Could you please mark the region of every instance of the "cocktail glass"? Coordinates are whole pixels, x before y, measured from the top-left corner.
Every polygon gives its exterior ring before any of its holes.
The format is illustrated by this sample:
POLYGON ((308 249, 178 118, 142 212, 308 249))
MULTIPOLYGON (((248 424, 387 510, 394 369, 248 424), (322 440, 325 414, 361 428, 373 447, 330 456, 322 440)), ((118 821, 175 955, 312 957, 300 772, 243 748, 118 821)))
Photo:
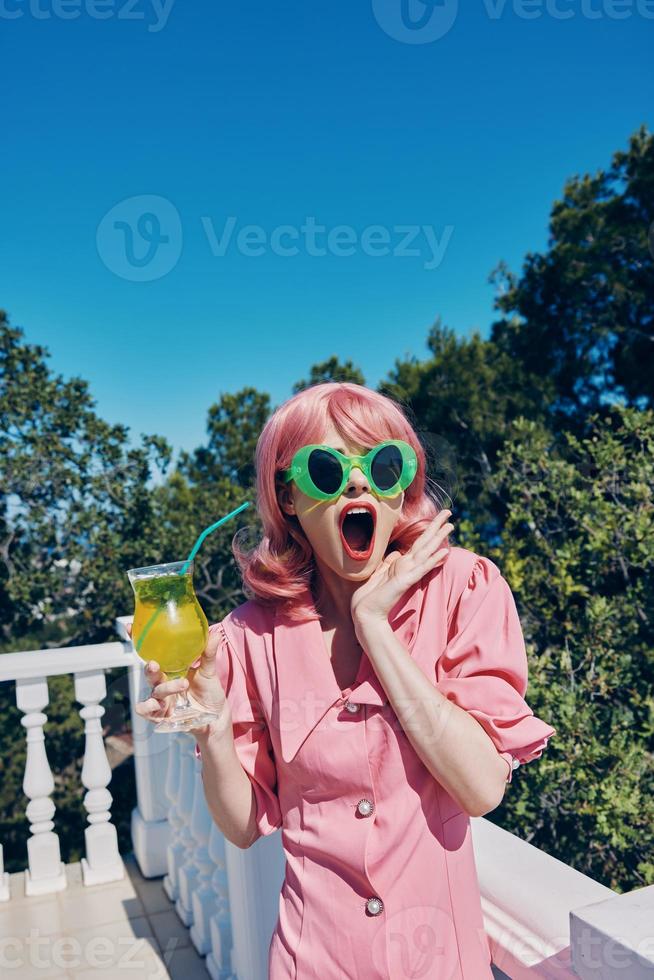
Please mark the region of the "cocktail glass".
MULTIPOLYGON (((127 572, 135 597, 135 608, 132 629, 132 641, 138 655, 146 662, 153 660, 157 662, 169 680, 185 677, 191 664, 199 658, 206 646, 208 635, 208 622, 196 596, 193 584, 193 563, 187 560, 131 569, 127 572)), ((155 726, 154 732, 186 732, 203 726, 218 718, 218 713, 190 701, 188 691, 178 692, 172 713, 155 726)))

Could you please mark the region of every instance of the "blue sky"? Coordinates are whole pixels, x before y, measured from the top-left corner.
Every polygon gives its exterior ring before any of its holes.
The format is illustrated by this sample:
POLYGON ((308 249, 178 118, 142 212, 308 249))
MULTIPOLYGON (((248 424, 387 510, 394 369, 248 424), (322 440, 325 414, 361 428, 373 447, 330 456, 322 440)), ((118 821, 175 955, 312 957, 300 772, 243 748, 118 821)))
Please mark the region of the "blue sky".
POLYGON ((335 354, 360 366, 371 386, 385 376, 397 357, 426 354, 425 335, 437 315, 463 336, 478 328, 485 336, 493 317, 493 291, 487 276, 501 258, 517 271, 526 252, 546 247, 549 209, 568 176, 602 168, 642 122, 654 129, 654 73, 651 56, 654 15, 653 0, 473 0, 425 5, 419 0, 218 3, 196 0, 0 0, 1 65, 3 70, 0 255, 0 303, 32 341, 48 345, 56 370, 88 379, 102 416, 138 432, 158 432, 178 447, 192 448, 203 440, 207 407, 222 393, 250 385, 268 392, 278 405, 313 363, 335 354))

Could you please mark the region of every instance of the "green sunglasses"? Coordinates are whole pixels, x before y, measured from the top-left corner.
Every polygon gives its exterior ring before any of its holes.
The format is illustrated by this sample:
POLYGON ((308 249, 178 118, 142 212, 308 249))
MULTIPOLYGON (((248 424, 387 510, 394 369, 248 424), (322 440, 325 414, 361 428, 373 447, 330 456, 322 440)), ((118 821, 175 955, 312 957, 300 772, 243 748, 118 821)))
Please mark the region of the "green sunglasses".
POLYGON ((409 444, 401 440, 389 440, 376 445, 365 455, 346 456, 331 447, 323 445, 308 445, 299 449, 293 457, 290 467, 282 472, 284 483, 294 480, 299 489, 306 495, 316 500, 333 500, 343 492, 353 467, 359 467, 369 482, 371 488, 379 498, 391 498, 400 494, 413 480, 417 472, 418 464, 415 452, 409 444))

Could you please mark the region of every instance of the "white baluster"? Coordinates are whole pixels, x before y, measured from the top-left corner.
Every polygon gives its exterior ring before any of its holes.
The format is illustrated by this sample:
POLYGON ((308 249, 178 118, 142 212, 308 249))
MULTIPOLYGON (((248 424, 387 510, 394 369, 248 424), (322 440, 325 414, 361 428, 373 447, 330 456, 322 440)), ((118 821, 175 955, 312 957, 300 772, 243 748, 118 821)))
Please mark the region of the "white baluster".
POLYGON ((0 844, 0 901, 7 901, 10 897, 10 883, 9 874, 4 871, 3 848, 0 844))
POLYGON ((270 942, 279 916, 279 897, 285 874, 285 856, 281 841, 281 832, 261 837, 251 848, 241 849, 226 840, 225 859, 228 881, 232 938, 231 962, 233 973, 240 978, 266 977, 270 942))
POLYGON ((84 795, 84 804, 87 811, 89 825, 85 830, 86 857, 81 860, 84 885, 93 885, 122 879, 125 875, 125 869, 118 850, 116 827, 110 822, 112 797, 107 787, 112 775, 106 753, 102 732, 101 719, 106 709, 99 703, 106 697, 106 683, 104 670, 74 673, 75 699, 83 705, 80 714, 85 722, 85 751, 81 779, 88 792, 84 795))
POLYGON ((191 894, 191 903, 193 918, 193 924, 190 930, 191 940, 200 955, 205 956, 210 950, 210 938, 209 921, 215 910, 216 897, 211 884, 214 865, 209 852, 210 833, 213 822, 206 800, 202 778, 202 761, 194 757, 194 769, 195 781, 191 828, 196 844, 194 855, 194 862, 198 870, 195 886, 191 894))
POLYGON ((215 911, 210 920, 210 935, 211 947, 206 960, 206 968, 213 980, 225 980, 233 975, 231 960, 232 936, 231 928, 228 884, 225 861, 225 839, 217 825, 212 821, 209 843, 209 854, 214 865, 214 871, 211 882, 215 898, 215 911))
POLYGON ((124 648, 135 658, 128 668, 128 679, 130 696, 134 768, 136 781, 137 803, 131 814, 131 834, 133 850, 141 872, 147 878, 164 876, 167 871, 167 849, 170 842, 171 828, 168 823, 169 802, 166 798, 165 784, 168 767, 168 752, 171 739, 155 732, 153 723, 136 713, 135 704, 150 697, 151 687, 146 681, 144 674, 144 662, 136 655, 124 625, 132 617, 124 617, 115 621, 118 634, 125 639, 124 648))
POLYGON ((16 700, 19 710, 25 714, 20 723, 27 729, 27 755, 23 789, 30 801, 27 807, 26 814, 30 824, 31 835, 27 844, 29 866, 25 873, 25 894, 31 896, 62 890, 67 884, 64 866, 61 860, 59 838, 53 830, 54 804, 50 797, 55 787, 46 752, 43 727, 48 717, 41 711, 49 702, 47 679, 36 678, 16 680, 16 700))
MULTIPOLYGON (((184 855, 184 846, 181 839, 182 829, 182 820, 179 809, 180 790, 182 769, 181 762, 181 752, 184 736, 180 734, 172 734, 168 736, 169 742, 169 749, 167 775, 165 789, 170 804, 168 818, 170 826, 170 837, 167 849, 167 865, 168 871, 164 878, 163 886, 168 898, 175 903, 179 896, 179 870, 182 864, 184 855)), ((166 737, 158 733, 157 738, 166 737)))
POLYGON ((182 821, 181 842, 185 848, 179 873, 179 894, 175 906, 179 917, 187 927, 193 923, 193 914, 191 902, 191 895, 195 887, 198 874, 198 869, 195 863, 195 848, 196 844, 191 827, 195 786, 195 757, 194 753, 195 739, 190 734, 184 734, 181 749, 181 770, 180 791, 178 808, 182 821))

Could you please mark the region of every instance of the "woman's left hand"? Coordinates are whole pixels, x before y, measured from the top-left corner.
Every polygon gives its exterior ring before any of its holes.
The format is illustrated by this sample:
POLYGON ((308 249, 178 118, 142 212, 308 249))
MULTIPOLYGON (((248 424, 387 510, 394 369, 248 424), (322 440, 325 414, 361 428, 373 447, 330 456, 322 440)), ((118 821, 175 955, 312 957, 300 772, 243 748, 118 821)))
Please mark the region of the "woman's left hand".
POLYGON ((442 510, 406 553, 390 552, 373 573, 354 593, 351 600, 351 612, 355 630, 376 622, 387 622, 390 611, 401 597, 430 570, 444 561, 449 552, 449 546, 441 547, 454 525, 444 522, 452 515, 450 510, 442 510))

